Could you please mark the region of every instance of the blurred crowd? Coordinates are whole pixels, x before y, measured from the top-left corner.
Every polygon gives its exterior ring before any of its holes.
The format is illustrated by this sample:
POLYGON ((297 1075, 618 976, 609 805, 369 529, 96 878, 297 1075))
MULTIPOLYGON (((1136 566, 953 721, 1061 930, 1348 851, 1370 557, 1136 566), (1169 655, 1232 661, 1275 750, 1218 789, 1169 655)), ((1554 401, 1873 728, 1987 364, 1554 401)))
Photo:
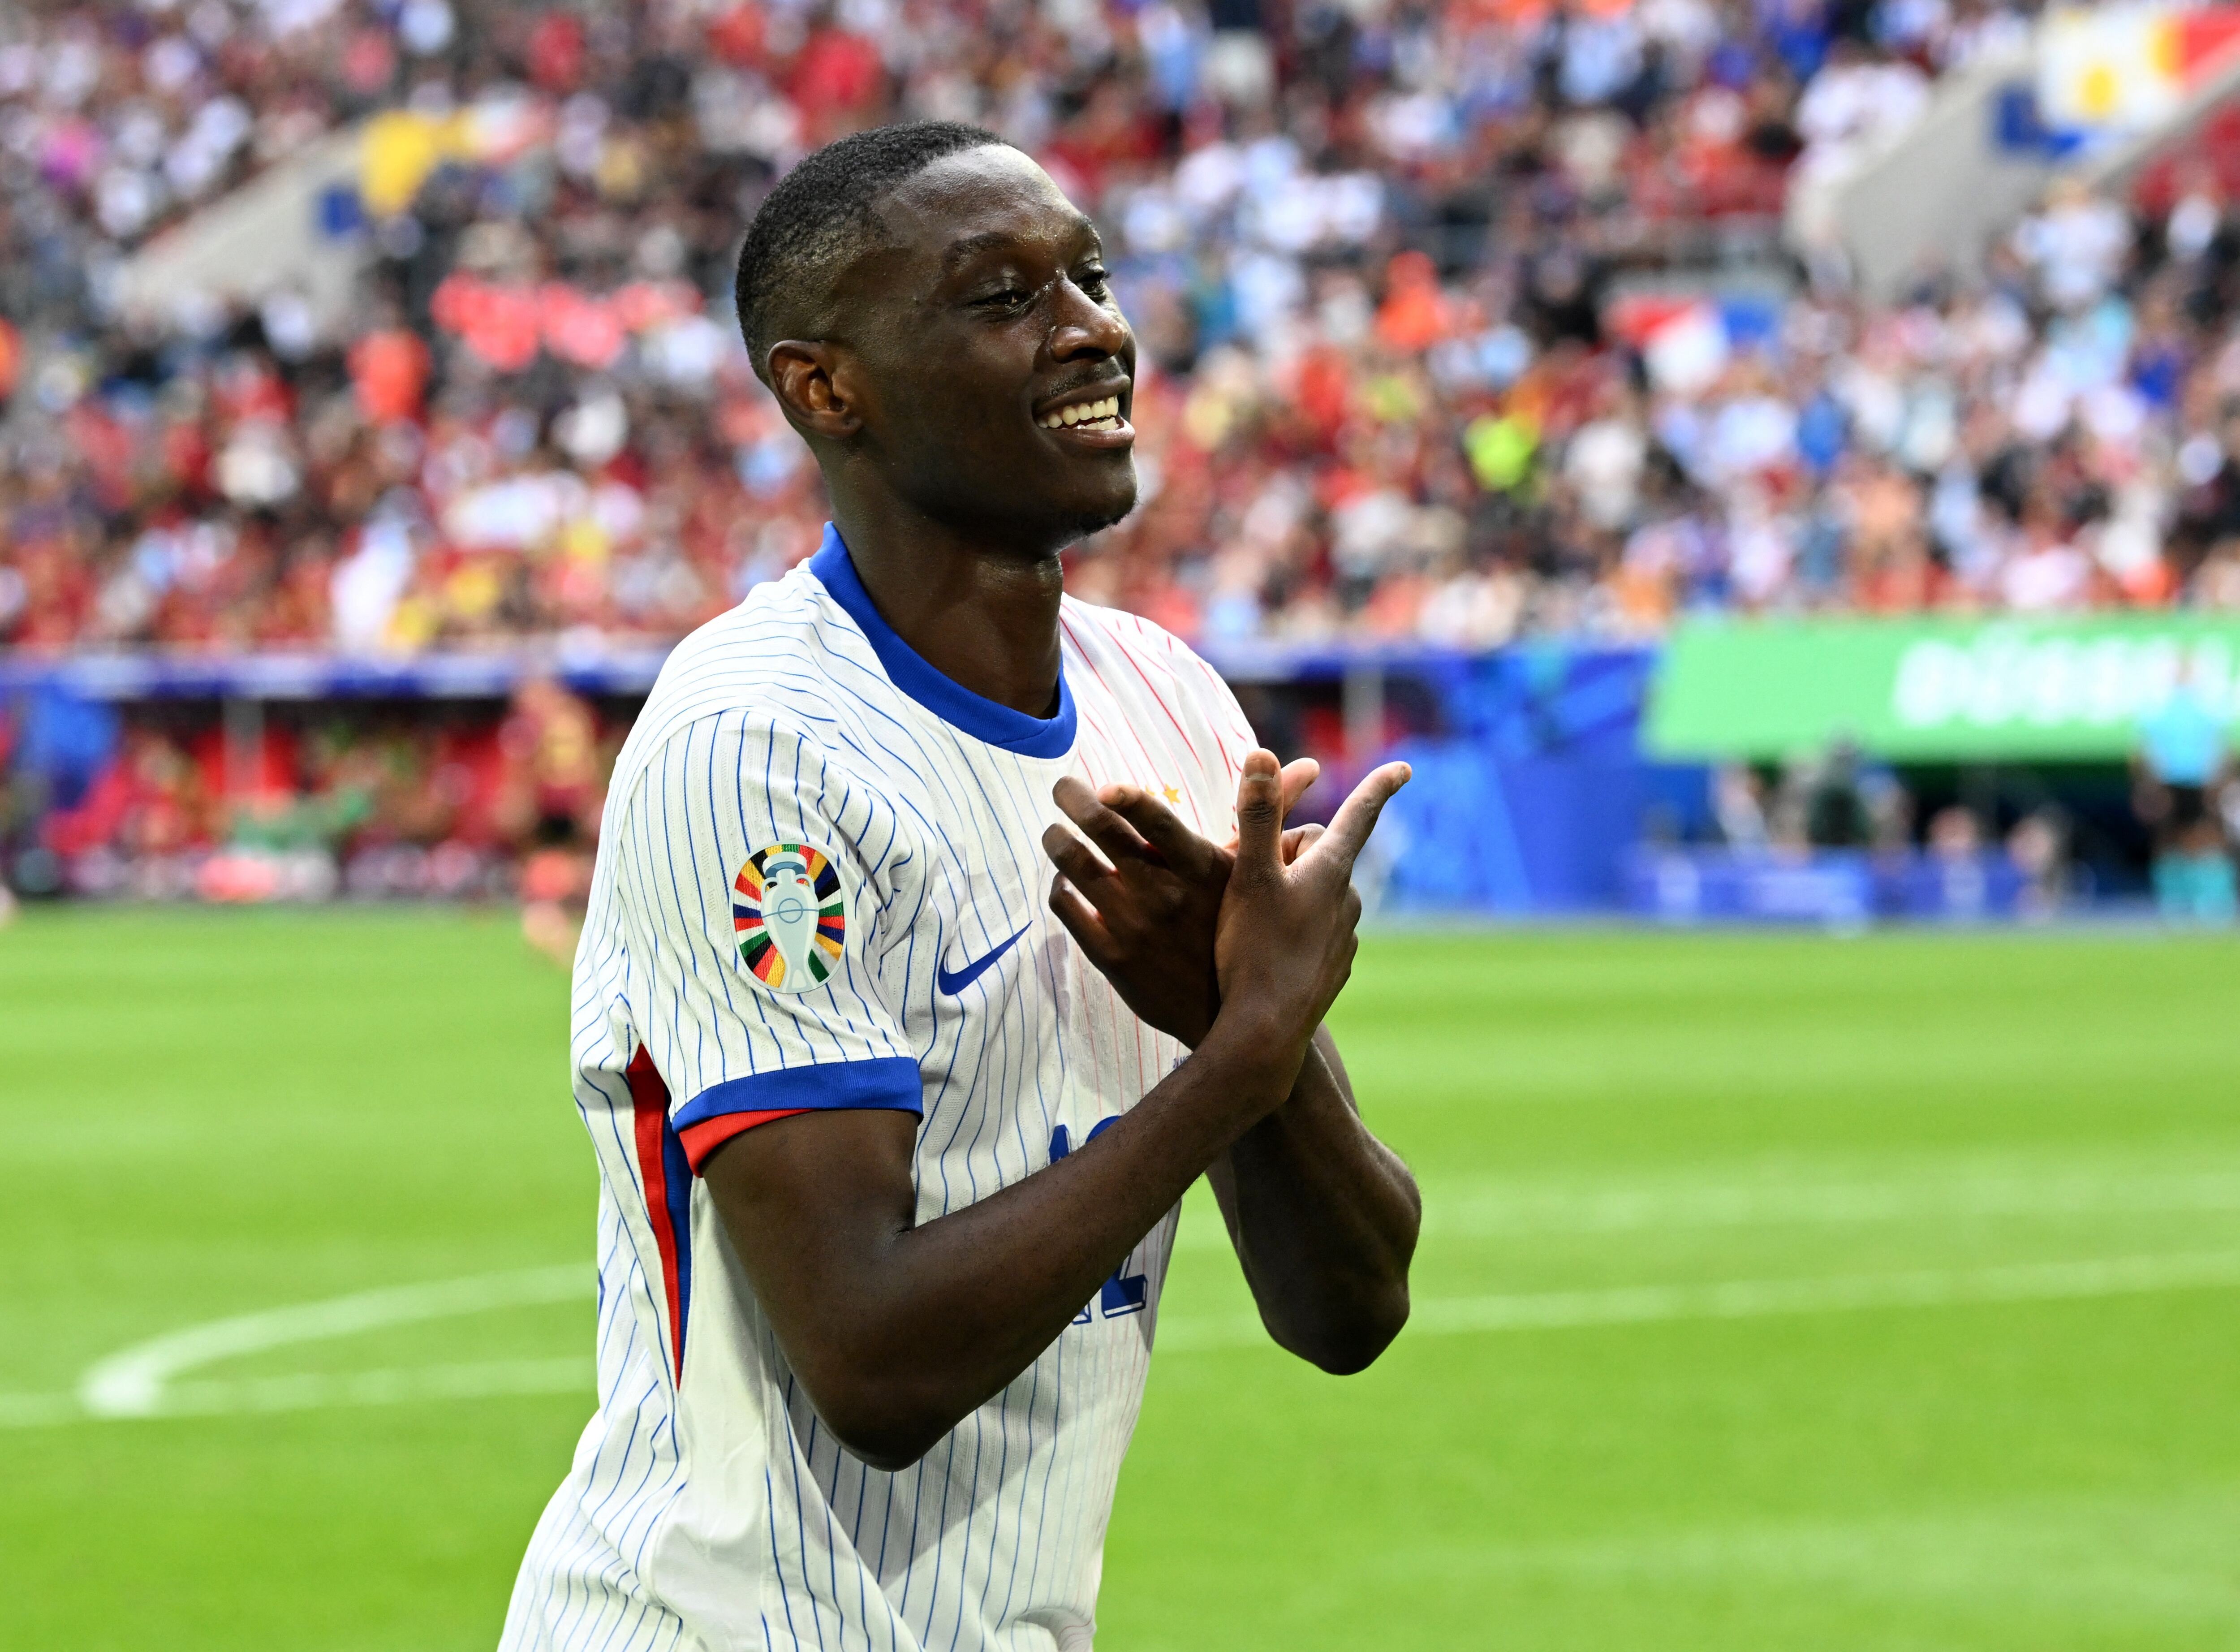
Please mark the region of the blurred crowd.
POLYGON ((0 883, 29 894, 245 902, 280 899, 517 897, 531 910, 532 940, 585 894, 608 775, 628 725, 553 680, 530 676, 503 706, 477 703, 432 715, 424 705, 368 710, 329 704, 242 725, 214 717, 137 711, 120 720, 95 708, 33 704, 0 720, 0 773, 13 773, 0 794, 0 883), (43 749, 11 755, 10 744, 43 749))
POLYGON ((1838 258, 1783 254, 1777 216, 1796 177, 1842 169, 1924 108, 1938 76, 2017 37, 2030 10, 1979 0, 643 0, 583 8, 443 0, 123 0, 11 10, 0 21, 0 637, 20 649, 140 645, 410 652, 544 633, 659 640, 679 633, 813 550, 824 506, 815 470, 749 371, 729 318, 732 249, 762 193, 806 148, 865 123, 920 116, 983 121, 1037 155, 1106 226, 1118 290, 1143 338, 1141 510, 1073 556, 1074 585, 1202 640, 1369 636, 1491 646, 1522 634, 1648 636, 1689 609, 2025 610, 2240 598, 2240 362, 2234 219, 2203 179, 2151 218, 2072 192, 2049 198, 1973 281, 1929 271, 1902 303, 1863 303, 1838 258), (353 193, 321 205, 366 269, 339 324, 290 284, 231 305, 188 288, 128 306, 134 261, 200 206, 358 122, 365 156, 353 193))
MULTIPOLYGON (((2027 919, 2050 918, 2096 892, 2093 872, 2077 856, 2077 821, 2050 796, 2002 808, 1998 796, 1943 802, 1927 812, 1896 771, 1840 738, 1821 751, 1800 756, 1772 771, 1737 763, 1717 766, 1710 776, 1710 802, 1717 846, 1741 860, 1799 867, 1820 853, 1863 854, 1877 863, 1926 868, 1941 884, 1954 876, 1978 877, 1997 864, 2014 881, 2004 904, 2011 915, 2027 919)), ((1943 902, 1935 916, 1970 916, 1940 889, 1943 902)))

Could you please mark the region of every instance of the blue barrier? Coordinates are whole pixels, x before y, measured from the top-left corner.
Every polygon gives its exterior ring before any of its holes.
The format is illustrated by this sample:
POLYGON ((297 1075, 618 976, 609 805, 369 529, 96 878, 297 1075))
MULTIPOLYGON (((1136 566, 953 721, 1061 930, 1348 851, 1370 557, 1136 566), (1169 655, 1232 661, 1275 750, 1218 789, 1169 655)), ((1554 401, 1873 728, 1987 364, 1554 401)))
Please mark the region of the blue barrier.
POLYGON ((564 640, 543 648, 437 652, 395 659, 282 651, 233 655, 117 653, 0 657, 0 696, 44 689, 92 701, 125 702, 173 699, 246 699, 286 701, 363 698, 504 698, 525 678, 549 675, 581 692, 602 695, 640 695, 649 690, 670 650, 665 647, 610 648, 602 644, 574 645, 564 640))
MULTIPOLYGON (((1277 685, 1325 684, 1367 670, 1423 684, 1437 731, 1404 740, 1391 754, 1414 763, 1417 779, 1395 802, 1379 848, 1388 864, 1385 900, 1397 908, 1470 908, 1518 914, 1616 908, 1626 898, 1625 857, 1651 821, 1665 836, 1700 834, 1709 814, 1703 769, 1644 762, 1637 738, 1657 655, 1650 649, 1594 649, 1541 643, 1479 655, 1409 644, 1357 646, 1251 643, 1208 646, 1208 659, 1231 681, 1277 685)), ((230 655, 127 653, 0 658, 0 703, 33 695, 42 704, 98 709, 118 703, 181 700, 283 702, 366 699, 502 699, 529 676, 550 675, 580 692, 627 697, 650 689, 668 650, 561 638, 543 645, 379 659, 299 651, 230 655)))
POLYGON ((1710 816, 1705 770, 1697 766, 1651 763, 1640 756, 1637 735, 1655 661, 1654 651, 1531 646, 1452 663, 1436 680, 1449 729, 1439 736, 1407 740, 1390 755, 1410 762, 1416 776, 1388 810, 1386 903, 1401 909, 1474 908, 1519 915, 1612 908, 1624 898, 1626 856, 1650 825, 1667 836, 1701 833, 1710 816))
POLYGON ((1679 925, 1709 922, 1788 923, 1849 927, 1879 919, 1962 922, 2015 916, 2026 882, 2005 856, 1987 853, 1948 857, 1930 856, 1911 849, 1886 854, 1824 849, 1800 855, 1746 854, 1716 849, 1641 848, 1627 856, 1627 907, 1638 915, 1679 925))
POLYGON ((0 702, 0 715, 8 715, 17 729, 11 763, 16 771, 38 783, 41 806, 68 809, 77 806, 98 776, 114 758, 118 743, 118 720, 113 707, 70 695, 50 683, 0 702))

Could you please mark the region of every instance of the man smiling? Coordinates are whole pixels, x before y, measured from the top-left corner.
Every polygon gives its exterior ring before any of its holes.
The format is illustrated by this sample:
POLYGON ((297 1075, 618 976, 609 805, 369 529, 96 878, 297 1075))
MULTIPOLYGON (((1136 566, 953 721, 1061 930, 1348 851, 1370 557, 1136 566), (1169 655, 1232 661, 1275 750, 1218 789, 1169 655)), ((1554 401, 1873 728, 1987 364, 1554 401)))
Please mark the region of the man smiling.
POLYGON ((977 129, 939 123, 877 130, 810 155, 763 203, 740 254, 739 312, 755 365, 823 466, 837 518, 815 558, 695 634, 671 657, 616 768, 574 984, 574 1089, 600 1164, 598 1408, 528 1549, 504 1632, 507 1649, 1088 1648, 1114 1484, 1138 1408, 1181 1195, 1206 1174, 1271 1337, 1333 1373, 1366 1366, 1401 1329, 1419 1207, 1408 1172, 1363 1126, 1323 1022, 1355 955, 1351 863, 1405 769, 1371 774, 1323 831, 1282 824, 1312 764, 1278 770, 1213 672, 1157 627, 1063 597, 1058 552, 1133 506, 1132 336, 1109 292, 1096 230, 1027 157, 977 129))

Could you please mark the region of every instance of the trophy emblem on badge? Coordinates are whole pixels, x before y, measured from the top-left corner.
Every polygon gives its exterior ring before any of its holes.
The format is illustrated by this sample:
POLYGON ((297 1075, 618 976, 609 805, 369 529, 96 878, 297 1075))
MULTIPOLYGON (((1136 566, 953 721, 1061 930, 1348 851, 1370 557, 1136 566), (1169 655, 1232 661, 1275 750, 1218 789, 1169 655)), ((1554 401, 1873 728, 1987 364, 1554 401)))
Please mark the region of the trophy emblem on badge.
POLYGON ((773 844, 757 852, 740 871, 734 883, 733 917, 740 957, 750 974, 773 991, 804 993, 827 981, 844 953, 847 899, 837 865, 830 856, 810 845, 773 844))

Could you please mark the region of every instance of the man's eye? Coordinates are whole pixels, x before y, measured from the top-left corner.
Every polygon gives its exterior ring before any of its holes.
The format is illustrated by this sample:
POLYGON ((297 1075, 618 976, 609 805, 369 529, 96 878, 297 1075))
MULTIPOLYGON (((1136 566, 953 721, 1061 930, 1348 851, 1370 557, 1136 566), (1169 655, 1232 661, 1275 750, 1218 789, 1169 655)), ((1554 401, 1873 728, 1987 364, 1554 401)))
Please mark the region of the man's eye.
POLYGON ((1023 289, 1009 288, 990 294, 976 302, 981 306, 1001 309, 1017 309, 1030 300, 1031 295, 1023 289))
POLYGON ((1103 296, 1106 290, 1110 274, 1105 270, 1097 268, 1084 272, 1077 279, 1077 283, 1084 293, 1093 296, 1103 296))

